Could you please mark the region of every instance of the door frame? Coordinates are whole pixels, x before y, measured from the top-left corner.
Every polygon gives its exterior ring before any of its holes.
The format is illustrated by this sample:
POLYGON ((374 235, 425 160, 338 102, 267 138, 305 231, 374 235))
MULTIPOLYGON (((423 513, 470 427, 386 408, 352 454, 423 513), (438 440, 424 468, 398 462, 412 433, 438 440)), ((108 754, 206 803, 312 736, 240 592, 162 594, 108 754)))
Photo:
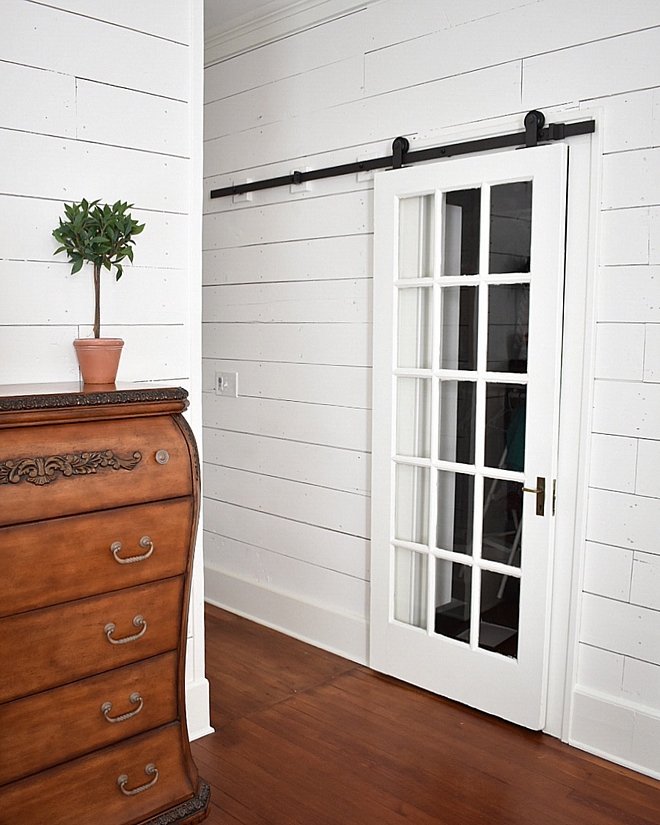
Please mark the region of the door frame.
MULTIPOLYGON (((577 660, 585 546, 595 362, 597 245, 599 229, 599 209, 602 182, 603 114, 601 109, 585 107, 570 110, 570 119, 594 118, 597 130, 590 135, 567 139, 569 151, 564 316, 562 351, 562 372, 559 405, 559 438, 557 468, 557 497, 551 607, 546 732, 568 742, 577 670, 577 660)), ((559 110, 551 115, 553 120, 561 116, 559 110)))
MULTIPOLYGON (((561 351, 557 468, 557 492, 554 539, 550 552, 550 572, 551 578, 550 613, 547 629, 549 642, 545 732, 568 742, 573 692, 576 676, 581 588, 586 523, 595 341, 595 278, 602 156, 602 111, 587 107, 549 110, 547 114, 553 121, 571 122, 591 117, 596 121, 596 133, 565 139, 569 149, 568 186, 565 250, 564 312, 561 351)), ((469 132, 443 131, 433 136, 433 141, 448 140, 452 142, 499 133, 518 123, 511 118, 500 118, 481 125, 469 132)), ((421 140, 418 148, 425 148, 421 140)))

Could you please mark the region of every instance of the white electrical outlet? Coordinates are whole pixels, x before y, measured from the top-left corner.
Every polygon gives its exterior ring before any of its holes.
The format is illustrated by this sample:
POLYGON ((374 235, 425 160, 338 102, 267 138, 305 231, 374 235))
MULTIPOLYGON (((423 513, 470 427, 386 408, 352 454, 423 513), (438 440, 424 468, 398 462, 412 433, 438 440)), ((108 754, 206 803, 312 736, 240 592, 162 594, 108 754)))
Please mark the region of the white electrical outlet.
POLYGON ((238 393, 238 374, 235 372, 216 372, 216 394, 229 397, 237 397, 238 393))

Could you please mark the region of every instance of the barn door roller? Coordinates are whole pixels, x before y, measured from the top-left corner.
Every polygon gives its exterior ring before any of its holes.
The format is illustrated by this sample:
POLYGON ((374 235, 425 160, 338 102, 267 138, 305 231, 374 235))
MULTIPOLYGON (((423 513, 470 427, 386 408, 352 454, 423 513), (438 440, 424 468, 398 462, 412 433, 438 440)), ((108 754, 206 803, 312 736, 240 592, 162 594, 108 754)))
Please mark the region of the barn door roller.
POLYGON ((252 181, 212 190, 209 195, 212 199, 282 186, 297 185, 310 181, 385 168, 400 168, 405 165, 459 155, 513 147, 533 147, 539 144, 560 140, 573 136, 594 133, 595 121, 591 119, 572 123, 552 123, 546 126, 543 113, 532 109, 524 118, 524 131, 409 152, 410 145, 407 137, 399 136, 393 142, 391 155, 347 164, 306 171, 296 171, 288 175, 256 181, 252 181))

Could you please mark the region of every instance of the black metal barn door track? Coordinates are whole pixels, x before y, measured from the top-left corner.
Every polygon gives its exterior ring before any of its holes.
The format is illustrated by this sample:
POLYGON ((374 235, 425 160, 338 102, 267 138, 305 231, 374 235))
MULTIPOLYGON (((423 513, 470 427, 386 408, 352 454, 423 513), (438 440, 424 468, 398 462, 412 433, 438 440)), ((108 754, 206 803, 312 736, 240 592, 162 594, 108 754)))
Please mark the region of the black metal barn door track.
POLYGON ((595 132, 595 120, 588 120, 570 123, 552 123, 545 127, 545 117, 540 111, 532 110, 524 118, 525 131, 409 152, 409 139, 397 136, 392 145, 392 154, 388 156, 302 172, 297 170, 288 175, 256 181, 252 181, 212 190, 210 194, 211 199, 288 185, 297 185, 310 181, 385 168, 398 169, 405 165, 466 154, 519 146, 530 147, 579 135, 589 134, 595 132))

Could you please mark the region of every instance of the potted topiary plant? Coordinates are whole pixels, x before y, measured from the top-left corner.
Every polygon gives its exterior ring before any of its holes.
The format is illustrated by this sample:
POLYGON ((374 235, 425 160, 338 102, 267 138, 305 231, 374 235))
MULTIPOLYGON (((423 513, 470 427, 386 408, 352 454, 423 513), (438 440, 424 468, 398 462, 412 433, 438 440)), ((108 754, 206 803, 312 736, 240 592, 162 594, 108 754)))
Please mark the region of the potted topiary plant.
POLYGON ((59 219, 59 225, 52 233, 60 245, 54 254, 65 252, 72 263, 72 274, 78 273, 86 261, 93 264, 94 294, 95 296, 94 337, 74 341, 84 383, 103 384, 114 384, 120 356, 124 341, 118 338, 100 338, 100 300, 101 270, 116 268, 116 280, 122 277, 124 260, 133 261, 134 237, 143 231, 144 225, 134 220, 128 210, 134 205, 119 201, 111 205, 101 204, 99 200, 89 201, 83 199, 78 203, 64 204, 65 217, 59 219))

